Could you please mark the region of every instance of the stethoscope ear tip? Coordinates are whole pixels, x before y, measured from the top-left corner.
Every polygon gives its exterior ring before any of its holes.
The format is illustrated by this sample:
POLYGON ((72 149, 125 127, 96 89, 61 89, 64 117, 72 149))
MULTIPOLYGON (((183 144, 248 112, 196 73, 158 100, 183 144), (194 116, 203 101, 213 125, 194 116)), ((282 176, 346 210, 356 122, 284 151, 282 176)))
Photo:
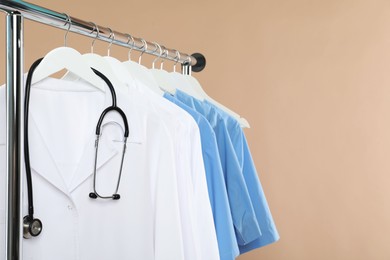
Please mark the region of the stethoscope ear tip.
POLYGON ((114 199, 112 200, 119 200, 120 199, 120 195, 118 194, 113 194, 112 198, 114 199))
POLYGON ((97 199, 97 197, 96 193, 92 192, 90 194, 89 192, 89 197, 93 199, 97 199))

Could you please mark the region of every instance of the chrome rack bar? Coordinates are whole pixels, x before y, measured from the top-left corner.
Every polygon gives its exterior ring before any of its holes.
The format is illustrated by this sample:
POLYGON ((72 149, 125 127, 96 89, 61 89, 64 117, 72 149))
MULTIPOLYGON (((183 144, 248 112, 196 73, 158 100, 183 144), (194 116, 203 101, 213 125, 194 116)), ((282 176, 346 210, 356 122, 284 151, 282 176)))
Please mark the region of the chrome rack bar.
MULTIPOLYGON (((8 13, 13 12, 20 12, 24 18, 44 24, 66 30, 68 29, 68 18, 66 14, 57 12, 43 7, 19 0, 0 0, 0 9, 8 13)), ((117 45, 129 48, 133 46, 135 51, 143 51, 151 55, 157 56, 161 55, 156 51, 156 47, 152 42, 146 41, 146 48, 144 51, 142 39, 133 36, 134 40, 134 47, 127 34, 113 30, 115 37, 114 41, 110 36, 112 35, 110 29, 106 27, 98 25, 99 34, 98 39, 108 42, 112 42, 117 45)), ((70 16, 71 24, 70 31, 79 34, 89 37, 96 38, 96 28, 92 22, 82 20, 78 18, 70 16)), ((178 62, 182 64, 190 63, 194 71, 201 71, 204 67, 205 63, 197 62, 198 57, 191 56, 185 53, 180 52, 180 58, 178 62)), ((173 61, 177 60, 177 55, 175 49, 165 48, 167 51, 167 55, 162 58, 173 61)))

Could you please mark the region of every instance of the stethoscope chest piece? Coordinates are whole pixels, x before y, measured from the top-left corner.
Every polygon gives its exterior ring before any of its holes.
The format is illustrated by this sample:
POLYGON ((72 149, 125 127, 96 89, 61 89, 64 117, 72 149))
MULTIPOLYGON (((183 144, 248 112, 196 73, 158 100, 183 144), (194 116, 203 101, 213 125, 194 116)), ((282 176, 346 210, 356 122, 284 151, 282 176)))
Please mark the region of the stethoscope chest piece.
POLYGON ((42 231, 42 223, 39 219, 30 217, 29 215, 28 215, 23 218, 23 237, 27 239, 38 236, 42 231))
MULTIPOLYGON (((93 192, 90 192, 89 195, 89 197, 93 199, 97 199, 98 197, 97 193, 93 192)), ((113 194, 111 198, 114 200, 119 200, 120 198, 120 194, 113 194)))

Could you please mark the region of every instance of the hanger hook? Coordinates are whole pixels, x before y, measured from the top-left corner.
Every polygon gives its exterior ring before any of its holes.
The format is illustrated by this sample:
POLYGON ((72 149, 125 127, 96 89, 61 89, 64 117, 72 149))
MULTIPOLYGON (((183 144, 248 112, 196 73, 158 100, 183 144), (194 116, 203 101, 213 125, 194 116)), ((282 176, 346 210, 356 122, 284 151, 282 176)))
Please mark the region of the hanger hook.
POLYGON ((158 45, 157 47, 158 44, 156 46, 156 42, 155 44, 154 42, 155 48, 156 49, 152 50, 151 54, 155 54, 157 52, 158 48, 158 45))
POLYGON ((93 40, 91 44, 91 53, 94 53, 94 47, 96 39, 98 39, 98 38, 100 34, 99 29, 96 23, 92 22, 89 23, 92 24, 94 26, 92 32, 91 30, 91 35, 95 30, 96 32, 96 36, 93 40))
POLYGON ((153 43, 156 47, 156 51, 158 47, 159 51, 159 55, 153 60, 152 65, 153 70, 155 67, 155 63, 159 58, 160 60, 162 53, 163 55, 162 48, 157 42, 153 42, 153 43))
POLYGON ((70 30, 72 22, 71 18, 68 14, 64 13, 62 14, 66 15, 67 19, 67 20, 64 25, 69 24, 68 27, 68 28, 64 36, 64 46, 67 47, 67 36, 70 30))
POLYGON ((142 47, 140 48, 142 51, 138 59, 138 63, 141 64, 142 56, 145 52, 146 51, 148 46, 146 41, 145 40, 141 38, 141 42, 143 43, 142 47))
POLYGON ((115 35, 112 29, 110 28, 108 28, 110 32, 109 39, 112 37, 112 39, 108 47, 107 54, 107 56, 110 56, 110 52, 111 48, 112 45, 114 40, 115 40, 115 35))
POLYGON ((191 66, 192 60, 192 59, 191 55, 188 55, 187 53, 187 58, 183 61, 185 61, 182 65, 188 68, 185 70, 187 71, 183 70, 182 73, 185 75, 191 75, 192 65, 191 66))
POLYGON ((169 50, 164 46, 162 46, 163 50, 164 48, 163 55, 162 54, 163 58, 160 64, 160 70, 164 69, 163 68, 163 67, 165 60, 169 55, 169 50))
POLYGON ((173 71, 176 72, 176 66, 180 59, 180 52, 178 50, 174 50, 176 55, 174 58, 175 64, 174 62, 173 71))
POLYGON ((192 64, 191 66, 192 60, 192 59, 191 55, 188 55, 186 59, 187 62, 188 60, 188 66, 190 66, 191 68, 192 64))
POLYGON ((128 40, 127 44, 129 45, 131 44, 129 44, 131 40, 131 42, 132 42, 130 47, 129 49, 128 56, 128 60, 131 61, 131 53, 135 46, 135 41, 133 36, 129 34, 124 34, 127 36, 128 40))

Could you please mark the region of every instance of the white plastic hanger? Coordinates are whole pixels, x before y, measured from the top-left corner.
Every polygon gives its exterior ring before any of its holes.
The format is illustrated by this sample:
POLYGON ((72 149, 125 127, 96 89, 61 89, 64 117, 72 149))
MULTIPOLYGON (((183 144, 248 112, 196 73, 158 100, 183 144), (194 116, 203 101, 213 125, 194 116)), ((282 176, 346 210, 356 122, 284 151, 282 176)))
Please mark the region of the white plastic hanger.
MULTIPOLYGON (((99 29, 96 24, 93 23, 95 27, 93 31, 96 30, 96 36, 93 41, 91 47, 91 53, 87 53, 82 55, 83 61, 87 63, 89 67, 91 67, 99 71, 105 75, 110 81, 116 89, 117 88, 126 89, 125 85, 121 82, 113 71, 110 65, 103 57, 99 55, 94 53, 94 44, 96 40, 99 36, 99 29)), ((67 80, 77 80, 79 76, 72 73, 66 73, 62 79, 67 80)), ((112 38, 112 40, 109 44, 107 54, 110 55, 110 49, 112 44, 115 39, 115 35, 112 30, 108 28, 110 30, 110 34, 109 38, 112 38)))
POLYGON ((64 37, 64 47, 60 47, 53 50, 46 54, 42 61, 37 68, 34 73, 32 84, 33 84, 46 78, 55 73, 65 69, 71 72, 89 83, 100 90, 105 91, 105 89, 100 78, 93 72, 88 64, 83 61, 82 56, 79 52, 72 48, 67 47, 67 36, 71 27, 71 20, 70 16, 66 14, 67 18, 68 18, 67 23, 69 24, 68 29, 64 37))
POLYGON ((131 38, 132 42, 132 46, 129 50, 128 55, 128 61, 126 61, 122 63, 128 72, 138 81, 139 81, 159 95, 163 95, 163 92, 160 88, 158 83, 148 68, 144 67, 141 63, 142 56, 146 50, 147 48, 147 44, 145 40, 141 39, 143 45, 138 49, 142 50, 140 55, 138 59, 138 63, 131 60, 131 53, 134 47, 136 47, 135 44, 134 38, 130 35, 128 35, 130 41, 131 38))
MULTIPOLYGON (((110 66, 111 70, 115 75, 119 81, 128 87, 133 87, 137 85, 136 82, 135 78, 131 75, 127 68, 122 62, 115 58, 109 55, 104 57, 103 56, 104 61, 110 66)), ((162 92, 159 88, 158 89, 160 96, 162 92)), ((128 45, 130 41, 130 38, 127 43, 128 45)), ((127 33, 128 37, 129 39, 129 35, 127 33)))
POLYGON ((169 73, 170 77, 172 78, 175 83, 175 87, 180 90, 188 94, 197 99, 202 101, 204 100, 204 96, 202 94, 197 92, 191 85, 187 78, 183 76, 183 74, 176 72, 176 66, 178 62, 180 59, 180 52, 179 52, 175 49, 176 54, 175 61, 173 68, 173 72, 169 73))
POLYGON ((162 58, 163 55, 167 55, 165 49, 164 52, 162 48, 158 43, 154 42, 156 46, 156 50, 159 49, 159 57, 155 58, 152 64, 152 69, 150 69, 151 72, 155 78, 158 83, 160 88, 166 92, 171 93, 169 94, 174 94, 176 90, 176 86, 175 88, 176 83, 170 76, 168 72, 162 69, 162 64, 160 69, 156 69, 155 66, 156 61, 162 58))
MULTIPOLYGON (((191 75, 184 75, 191 85, 193 89, 195 89, 197 93, 200 93, 204 98, 205 99, 219 108, 227 113, 233 117, 240 123, 241 127, 246 128, 250 128, 249 122, 238 114, 225 106, 216 101, 209 96, 207 94, 203 89, 201 85, 197 79, 191 75)), ((190 65, 191 63, 191 56, 188 56, 188 59, 190 65)))
MULTIPOLYGON (((202 92, 205 97, 205 99, 209 102, 213 104, 236 119, 239 123, 241 127, 246 128, 250 128, 250 124, 249 123, 246 119, 242 117, 238 114, 220 103, 216 101, 207 95, 206 92, 202 92)), ((194 87, 198 89, 203 91, 200 84, 197 79, 192 76, 188 75, 186 75, 188 79, 192 86, 196 86, 194 87)))

